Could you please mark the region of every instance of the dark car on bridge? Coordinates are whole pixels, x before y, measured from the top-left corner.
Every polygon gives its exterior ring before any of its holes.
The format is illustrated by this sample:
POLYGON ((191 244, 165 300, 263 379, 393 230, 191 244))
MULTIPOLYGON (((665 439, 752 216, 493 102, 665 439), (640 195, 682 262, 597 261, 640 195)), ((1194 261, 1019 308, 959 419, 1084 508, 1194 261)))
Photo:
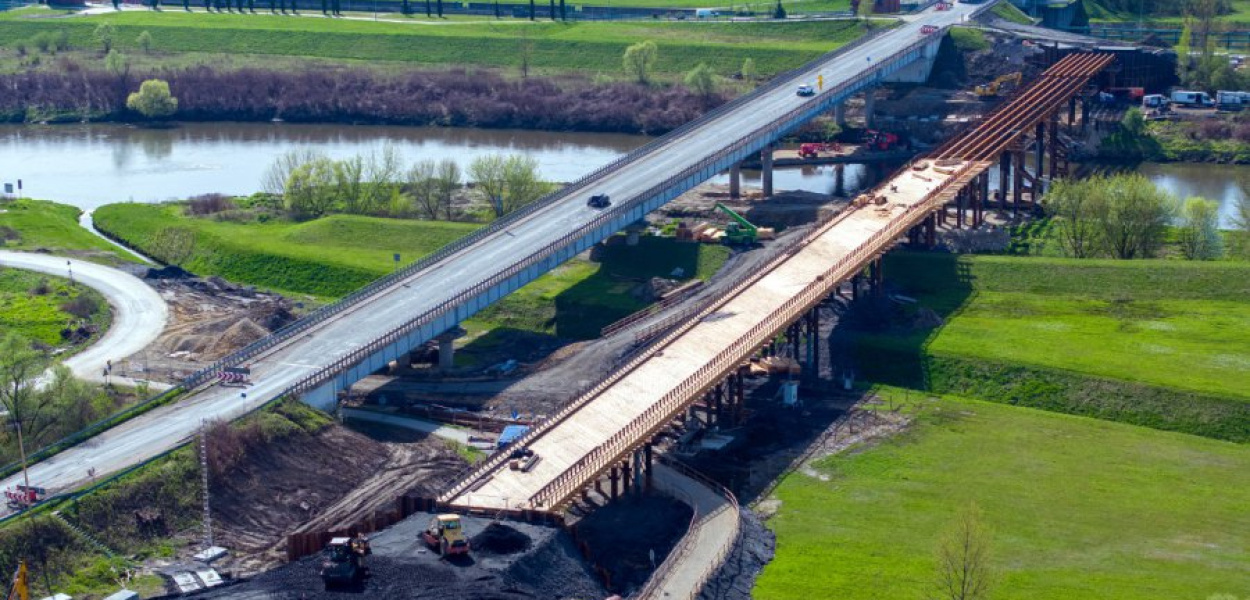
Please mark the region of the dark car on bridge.
POLYGON ((608 194, 597 194, 590 197, 587 203, 587 205, 593 208, 606 208, 611 205, 611 204, 608 194))

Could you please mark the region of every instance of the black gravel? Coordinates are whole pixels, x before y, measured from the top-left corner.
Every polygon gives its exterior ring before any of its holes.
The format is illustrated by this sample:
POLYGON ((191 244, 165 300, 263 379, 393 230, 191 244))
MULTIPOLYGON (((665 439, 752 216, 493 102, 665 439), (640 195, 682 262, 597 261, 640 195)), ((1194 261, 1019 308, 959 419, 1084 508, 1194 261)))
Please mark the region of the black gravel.
POLYGON ((514 528, 502 523, 491 523, 480 533, 471 539, 473 552, 497 554, 512 554, 525 551, 531 546, 531 540, 529 536, 514 528))
POLYGON ((771 530, 767 529, 757 515, 745 507, 741 507, 740 536, 725 562, 713 577, 709 579, 700 596, 700 600, 752 600, 751 592, 755 581, 764 566, 773 559, 775 548, 775 537, 771 530))
POLYGON ((693 511, 686 504, 666 496, 651 495, 640 497, 625 497, 594 511, 577 524, 577 537, 589 547, 592 563, 604 567, 611 576, 610 590, 623 594, 633 591, 645 583, 653 571, 652 552, 655 565, 661 564, 670 551, 688 530, 693 511))

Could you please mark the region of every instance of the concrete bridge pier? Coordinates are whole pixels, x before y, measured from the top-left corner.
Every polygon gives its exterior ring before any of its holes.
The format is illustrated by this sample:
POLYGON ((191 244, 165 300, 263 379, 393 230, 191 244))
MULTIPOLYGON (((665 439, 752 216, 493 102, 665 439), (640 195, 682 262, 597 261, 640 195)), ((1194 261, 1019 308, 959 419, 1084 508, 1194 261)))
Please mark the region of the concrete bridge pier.
POLYGON ((769 198, 774 194, 773 181, 774 144, 767 144, 761 152, 761 159, 762 191, 764 198, 769 198))
POLYGON ((835 123, 841 128, 845 128, 847 124, 846 115, 846 110, 845 101, 837 103, 834 107, 834 113, 835 123))
POLYGON ((642 232, 646 230, 648 226, 644 219, 633 223, 625 228, 626 236, 626 246, 637 246, 642 232))
POLYGON ((866 129, 875 127, 875 104, 876 100, 875 95, 876 88, 869 87, 864 93, 864 120, 866 129))
POLYGON ((1043 121, 1036 124, 1035 137, 1036 167, 1035 171, 1036 177, 1036 183, 1033 189, 1033 201, 1036 202, 1044 191, 1044 186, 1042 180, 1045 170, 1045 152, 1046 146, 1045 139, 1046 129, 1045 122, 1043 121))
POLYGON ((737 199, 741 197, 741 163, 736 163, 730 167, 729 176, 730 198, 737 199))
POLYGON ((1000 201, 998 208, 1001 210, 1006 210, 1008 204, 1007 199, 1010 189, 1009 183, 1011 175, 1012 163, 1011 154, 1008 152, 1003 152, 999 159, 999 184, 998 197, 1000 201))
POLYGON ((836 164, 834 167, 834 186, 833 195, 841 197, 846 195, 845 186, 845 164, 836 164))
POLYGON ((445 370, 453 368, 454 364, 454 340, 459 337, 457 331, 454 329, 441 334, 436 338, 438 345, 438 369, 445 370))

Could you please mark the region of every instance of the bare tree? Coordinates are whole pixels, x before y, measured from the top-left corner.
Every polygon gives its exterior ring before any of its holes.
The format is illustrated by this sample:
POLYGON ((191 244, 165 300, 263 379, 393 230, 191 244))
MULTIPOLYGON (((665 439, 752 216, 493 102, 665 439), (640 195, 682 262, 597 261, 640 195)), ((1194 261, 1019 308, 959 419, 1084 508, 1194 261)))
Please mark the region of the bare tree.
POLYGON ((458 163, 452 159, 443 159, 438 166, 435 181, 435 191, 438 203, 442 209, 445 220, 451 220, 453 216, 453 197, 455 192, 461 185, 462 174, 458 163))
POLYGON ((990 544, 991 532, 982 524, 980 509, 972 503, 958 515, 956 523, 942 538, 937 549, 937 571, 935 600, 981 600, 987 598, 995 577, 990 565, 990 544))
POLYGON ((376 210, 391 201, 398 193, 402 171, 402 154, 396 146, 388 143, 382 147, 379 151, 371 152, 366 160, 365 184, 362 190, 363 197, 361 203, 366 210, 376 210))
POLYGON ((506 189, 506 167, 507 159, 504 155, 492 154, 475 158, 470 164, 468 172, 470 178, 475 182, 477 191, 491 207, 496 217, 500 217, 506 214, 504 196, 506 189))
POLYGON ((264 191, 277 195, 284 195, 286 187, 292 173, 298 168, 317 159, 325 158, 324 154, 316 150, 307 148, 295 148, 278 155, 263 176, 261 184, 264 191))
POLYGON ((50 404, 45 401, 47 397, 36 390, 35 380, 48 366, 50 359, 45 352, 33 349, 29 340, 10 331, 0 341, 0 402, 6 411, 12 430, 16 433, 25 485, 30 487, 25 446, 26 439, 35 437, 54 420, 53 416, 45 413, 50 404))
POLYGON ((334 194, 346 212, 354 214, 363 214, 368 212, 370 199, 365 196, 365 178, 366 168, 364 158, 358 155, 353 157, 333 162, 334 194))
POLYGON ((1232 224, 1236 231, 1236 249, 1242 256, 1250 256, 1250 175, 1243 175, 1238 178, 1241 195, 1235 201, 1232 219, 1232 224))
POLYGON ((434 187, 436 164, 432 159, 426 159, 414 163, 407 173, 405 187, 414 207, 419 215, 428 219, 434 220, 439 218, 440 209, 434 187))

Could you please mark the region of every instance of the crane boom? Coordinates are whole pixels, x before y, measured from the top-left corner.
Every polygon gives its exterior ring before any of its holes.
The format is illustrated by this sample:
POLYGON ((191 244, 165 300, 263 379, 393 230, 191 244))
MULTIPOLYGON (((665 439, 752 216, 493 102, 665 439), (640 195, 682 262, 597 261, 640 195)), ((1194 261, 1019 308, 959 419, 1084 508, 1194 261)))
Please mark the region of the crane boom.
POLYGON ((715 207, 725 212, 728 216, 739 224, 741 228, 753 234, 757 233, 758 228, 732 209, 721 203, 716 203, 715 207))

